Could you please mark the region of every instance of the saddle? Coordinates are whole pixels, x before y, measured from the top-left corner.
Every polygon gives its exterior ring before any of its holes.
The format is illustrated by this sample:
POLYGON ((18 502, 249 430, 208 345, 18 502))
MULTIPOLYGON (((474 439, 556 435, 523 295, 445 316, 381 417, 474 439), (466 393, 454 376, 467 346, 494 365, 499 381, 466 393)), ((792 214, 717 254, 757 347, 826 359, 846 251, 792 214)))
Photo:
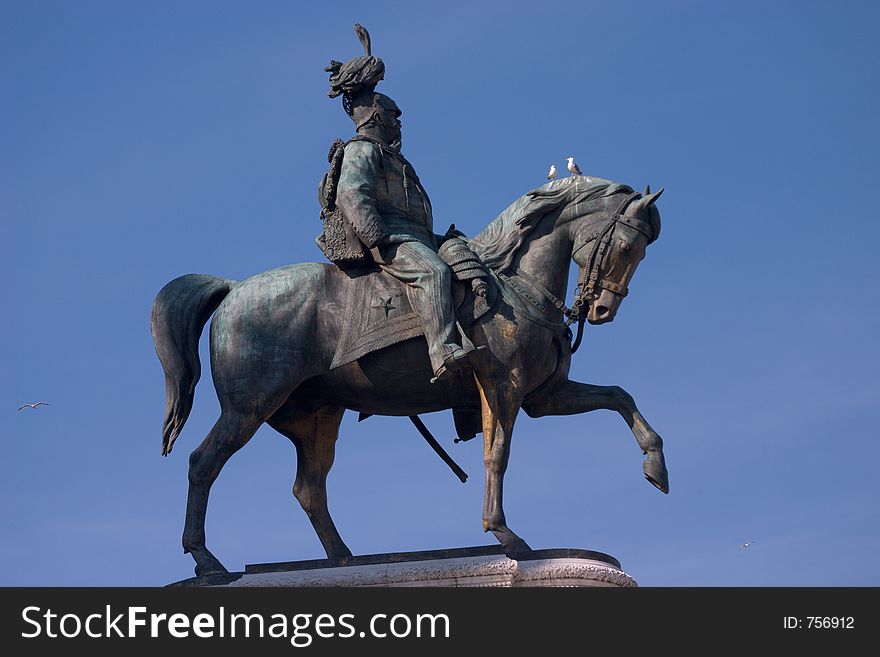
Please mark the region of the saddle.
MULTIPOLYGON (((406 284, 377 269, 348 272, 351 284, 339 342, 331 364, 331 369, 353 362, 369 353, 424 335, 421 318, 413 309, 408 298, 406 284)), ((464 239, 456 237, 445 240, 438 253, 453 271, 453 305, 460 330, 465 330, 492 308, 498 297, 498 289, 486 269, 464 239)))

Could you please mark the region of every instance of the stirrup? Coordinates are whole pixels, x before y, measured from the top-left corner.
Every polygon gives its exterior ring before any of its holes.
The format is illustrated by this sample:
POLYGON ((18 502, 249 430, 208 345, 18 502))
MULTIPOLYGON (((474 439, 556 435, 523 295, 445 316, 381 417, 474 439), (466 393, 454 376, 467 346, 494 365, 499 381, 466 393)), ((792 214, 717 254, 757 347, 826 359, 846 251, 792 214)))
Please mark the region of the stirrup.
POLYGON ((448 357, 444 361, 430 381, 432 384, 450 377, 454 372, 458 372, 463 368, 469 366, 470 357, 476 353, 480 353, 488 348, 484 345, 477 347, 467 341, 463 347, 459 347, 448 357))
POLYGON ((462 367, 462 361, 466 361, 469 353, 465 348, 459 347, 449 356, 445 359, 443 364, 438 369, 430 381, 432 384, 450 377, 455 372, 459 371, 462 367))

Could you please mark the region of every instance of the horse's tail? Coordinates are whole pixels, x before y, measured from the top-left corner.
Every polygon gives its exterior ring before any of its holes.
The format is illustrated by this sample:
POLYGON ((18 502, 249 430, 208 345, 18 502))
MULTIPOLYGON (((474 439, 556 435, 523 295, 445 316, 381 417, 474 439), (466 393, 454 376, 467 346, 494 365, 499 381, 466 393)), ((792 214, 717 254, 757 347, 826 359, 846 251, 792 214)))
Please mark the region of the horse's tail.
POLYGON ((232 280, 201 274, 190 274, 176 278, 163 287, 153 304, 151 320, 151 331, 157 354, 164 370, 166 390, 166 403, 162 439, 162 455, 169 454, 188 417, 192 408, 195 387, 201 374, 198 346, 200 336, 206 322, 235 284, 232 280))

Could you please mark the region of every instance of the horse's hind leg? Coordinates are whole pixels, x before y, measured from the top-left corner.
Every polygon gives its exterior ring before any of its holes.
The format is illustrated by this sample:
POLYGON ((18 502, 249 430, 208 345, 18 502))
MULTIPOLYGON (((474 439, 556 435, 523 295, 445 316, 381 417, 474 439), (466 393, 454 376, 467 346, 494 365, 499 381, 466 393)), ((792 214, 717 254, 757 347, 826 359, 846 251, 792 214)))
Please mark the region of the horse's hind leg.
POLYGON ((297 451, 297 472, 293 492, 312 524, 329 558, 334 559, 351 556, 351 552, 342 539, 330 515, 327 500, 326 479, 335 459, 335 446, 344 408, 331 406, 322 408, 310 413, 296 411, 283 419, 273 417, 268 423, 292 441, 297 451))
POLYGON ((203 441, 191 454, 189 464, 189 488, 183 542, 184 551, 191 554, 196 561, 195 574, 200 575, 228 572, 218 559, 205 547, 205 519, 210 489, 223 467, 231 456, 248 442, 262 423, 264 419, 227 410, 223 410, 220 417, 203 441))
POLYGON ((577 414, 599 409, 613 410, 620 414, 627 423, 646 457, 642 466, 646 479, 665 494, 669 492, 668 474, 663 453, 663 442, 661 438, 640 413, 631 395, 618 386, 603 386, 568 381, 547 391, 538 398, 529 400, 524 409, 530 417, 577 414))

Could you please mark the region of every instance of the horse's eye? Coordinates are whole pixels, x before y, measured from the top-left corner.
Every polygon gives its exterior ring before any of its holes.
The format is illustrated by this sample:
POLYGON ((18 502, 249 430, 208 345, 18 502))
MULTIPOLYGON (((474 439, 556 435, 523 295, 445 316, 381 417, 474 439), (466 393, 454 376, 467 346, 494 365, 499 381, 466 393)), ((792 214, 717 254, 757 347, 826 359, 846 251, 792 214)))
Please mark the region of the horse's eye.
POLYGON ((619 247, 621 251, 625 253, 629 251, 632 245, 628 242, 621 240, 619 243, 619 247))

